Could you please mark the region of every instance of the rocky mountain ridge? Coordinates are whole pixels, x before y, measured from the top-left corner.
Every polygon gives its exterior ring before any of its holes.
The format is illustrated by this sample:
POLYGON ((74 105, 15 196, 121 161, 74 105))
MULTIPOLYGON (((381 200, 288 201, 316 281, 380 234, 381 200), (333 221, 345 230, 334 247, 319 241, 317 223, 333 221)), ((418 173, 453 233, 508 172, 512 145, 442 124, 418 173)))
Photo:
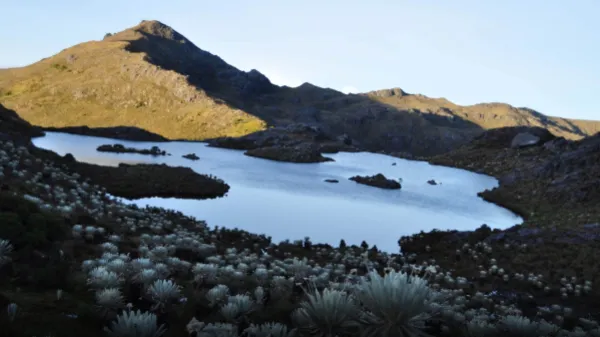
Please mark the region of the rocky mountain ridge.
MULTIPOLYGON (((177 31, 158 21, 142 21, 139 25, 96 41, 87 42, 68 48, 53 56, 26 67, 0 70, 0 103, 16 111, 30 123, 44 127, 71 127, 70 131, 84 132, 81 126, 93 128, 137 127, 163 138, 194 140, 218 139, 212 143, 223 143, 222 137, 240 137, 260 131, 278 134, 291 125, 315 128, 328 137, 349 139, 355 147, 372 151, 399 152, 422 156, 444 153, 467 143, 486 129, 510 126, 539 126, 567 139, 577 139, 600 131, 600 122, 573 120, 545 116, 533 110, 497 103, 460 106, 446 100, 408 93, 398 88, 347 95, 332 89, 323 88, 307 83, 295 88, 276 86, 257 70, 241 71, 217 56, 199 48, 177 31)), ((111 132, 131 138, 137 133, 111 132)), ((289 148, 294 144, 283 141, 282 146, 289 148)), ((296 137, 291 135, 292 143, 297 143, 296 137)))

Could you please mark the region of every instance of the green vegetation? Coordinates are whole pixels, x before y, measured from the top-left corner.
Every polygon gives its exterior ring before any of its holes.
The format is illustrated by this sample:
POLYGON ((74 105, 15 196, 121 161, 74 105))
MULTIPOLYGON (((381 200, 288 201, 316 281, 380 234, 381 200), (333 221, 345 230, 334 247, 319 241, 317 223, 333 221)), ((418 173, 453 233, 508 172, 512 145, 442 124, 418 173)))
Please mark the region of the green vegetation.
POLYGON ((45 211, 41 211, 37 205, 31 201, 27 201, 23 197, 13 195, 7 192, 0 192, 0 221, 3 225, 0 228, 0 237, 10 241, 14 245, 16 249, 26 248, 30 250, 47 248, 50 243, 63 240, 70 227, 64 223, 64 218, 45 211))
POLYGON ((90 127, 136 126, 172 139, 190 139, 195 140, 225 136, 240 136, 266 128, 266 123, 258 118, 210 98, 205 92, 189 84, 185 76, 156 66, 145 61, 143 55, 125 51, 129 42, 108 40, 80 44, 30 66, 0 73, 0 103, 9 108, 17 108, 21 116, 32 123, 45 127, 57 127, 86 125, 90 127))
POLYGON ((66 65, 57 63, 53 63, 51 66, 51 68, 61 71, 64 71, 68 69, 68 67, 66 65))

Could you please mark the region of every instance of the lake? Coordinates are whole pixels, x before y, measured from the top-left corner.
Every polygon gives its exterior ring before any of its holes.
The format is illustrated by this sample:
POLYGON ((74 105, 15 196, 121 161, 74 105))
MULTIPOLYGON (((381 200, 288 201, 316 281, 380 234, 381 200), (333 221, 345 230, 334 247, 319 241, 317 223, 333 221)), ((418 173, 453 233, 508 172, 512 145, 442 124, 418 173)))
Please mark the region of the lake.
POLYGON ((197 172, 217 176, 230 185, 230 191, 225 197, 211 200, 196 200, 169 198, 144 198, 123 202, 169 208, 208 222, 209 226, 236 227, 250 232, 272 236, 274 242, 301 239, 308 235, 314 243, 328 243, 336 246, 342 238, 349 244, 360 244, 363 240, 387 252, 398 252, 397 240, 401 236, 434 229, 472 230, 484 224, 494 228, 506 228, 522 222, 521 218, 509 211, 480 199, 476 193, 498 186, 498 181, 493 177, 453 168, 431 165, 427 162, 406 160, 369 152, 328 154, 335 162, 308 164, 285 163, 245 156, 242 151, 209 147, 202 142, 174 142, 162 143, 125 141, 53 132, 47 132, 45 137, 35 138, 32 142, 38 147, 51 150, 61 155, 71 153, 78 161, 115 167, 120 163, 154 163, 189 167, 197 172), (402 179, 402 190, 386 190, 358 184, 347 179, 355 175, 373 175, 382 172, 387 178, 402 179), (116 143, 137 148, 159 147, 173 156, 154 156, 97 152, 98 145, 116 143), (197 161, 191 161, 181 156, 193 152, 201 158, 197 161), (441 185, 431 185, 426 182, 433 178, 441 185), (338 179, 339 183, 326 183, 324 179, 338 179))

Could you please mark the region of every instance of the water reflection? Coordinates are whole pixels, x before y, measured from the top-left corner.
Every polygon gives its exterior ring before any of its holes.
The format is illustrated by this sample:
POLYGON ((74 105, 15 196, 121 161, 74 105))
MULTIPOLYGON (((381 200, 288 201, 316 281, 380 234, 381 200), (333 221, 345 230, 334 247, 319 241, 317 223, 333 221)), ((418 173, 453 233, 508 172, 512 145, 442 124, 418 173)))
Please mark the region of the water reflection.
POLYGON ((314 242, 325 242, 337 245, 342 237, 349 244, 358 244, 363 240, 389 251, 396 251, 398 236, 436 228, 466 230, 475 228, 485 223, 492 227, 505 228, 521 222, 521 219, 507 210, 486 202, 476 196, 477 192, 497 186, 497 181, 491 177, 457 169, 430 165, 426 162, 412 161, 371 153, 341 153, 329 155, 336 161, 316 164, 299 164, 275 162, 246 156, 240 151, 207 147, 204 143, 171 142, 162 143, 117 141, 108 139, 48 132, 46 137, 34 139, 35 145, 62 154, 71 153, 78 161, 113 166, 123 163, 165 163, 172 166, 188 166, 200 173, 212 174, 226 181, 232 187, 226 197, 212 200, 186 200, 155 198, 146 198, 133 201, 140 206, 151 205, 173 209, 206 221, 213 226, 235 227, 272 236, 275 241, 301 239, 308 235, 314 242), (347 179, 354 175, 370 175, 380 172, 390 178, 403 178, 402 190, 386 190, 360 185, 347 179), (172 155, 155 157, 145 155, 104 153, 95 151, 98 145, 116 143, 139 148, 147 148, 156 145, 172 155), (181 156, 189 153, 195 153, 201 158, 197 161, 191 161, 181 156), (442 185, 433 186, 426 182, 433 178, 442 185), (339 184, 325 183, 324 179, 338 179, 339 184))

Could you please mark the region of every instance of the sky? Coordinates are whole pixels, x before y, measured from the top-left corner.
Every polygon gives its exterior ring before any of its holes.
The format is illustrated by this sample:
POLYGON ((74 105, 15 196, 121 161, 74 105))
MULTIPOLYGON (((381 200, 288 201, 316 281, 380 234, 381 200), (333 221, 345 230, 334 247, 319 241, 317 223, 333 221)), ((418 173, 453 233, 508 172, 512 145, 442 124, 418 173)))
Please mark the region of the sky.
POLYGON ((278 85, 297 86, 305 82, 346 92, 359 92, 398 87, 408 92, 446 98, 458 104, 468 105, 484 102, 504 102, 519 107, 525 106, 552 116, 600 120, 600 108, 595 99, 600 90, 600 0, 505 0, 501 1, 469 0, 311 0, 293 1, 271 0, 170 0, 88 0, 84 1, 0 0, 3 13, 0 23, 0 68, 28 65, 80 42, 100 39, 108 32, 117 32, 136 25, 143 20, 158 20, 172 27, 201 48, 219 56, 241 70, 257 69, 278 85))

